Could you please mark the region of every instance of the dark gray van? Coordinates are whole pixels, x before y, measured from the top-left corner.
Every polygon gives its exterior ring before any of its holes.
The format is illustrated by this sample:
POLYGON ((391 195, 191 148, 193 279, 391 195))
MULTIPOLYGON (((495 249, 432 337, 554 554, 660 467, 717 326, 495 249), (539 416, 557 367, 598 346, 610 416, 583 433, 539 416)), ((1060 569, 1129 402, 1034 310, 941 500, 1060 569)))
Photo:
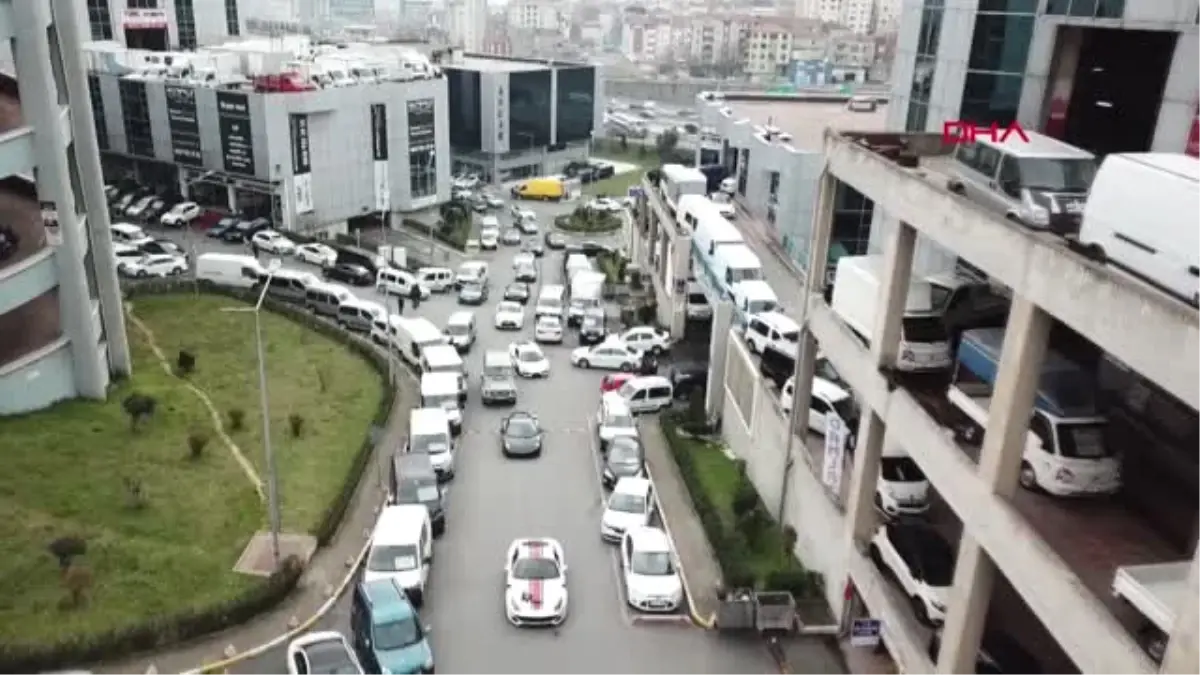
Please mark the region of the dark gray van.
POLYGON ((269 280, 268 295, 284 301, 302 304, 306 301, 307 290, 309 286, 319 281, 314 274, 283 269, 276 272, 269 280))
POLYGON ((429 510, 434 536, 438 537, 444 533, 446 522, 445 502, 446 498, 446 489, 440 486, 430 456, 424 453, 404 454, 397 452, 393 458, 390 473, 390 502, 396 504, 423 504, 429 510))

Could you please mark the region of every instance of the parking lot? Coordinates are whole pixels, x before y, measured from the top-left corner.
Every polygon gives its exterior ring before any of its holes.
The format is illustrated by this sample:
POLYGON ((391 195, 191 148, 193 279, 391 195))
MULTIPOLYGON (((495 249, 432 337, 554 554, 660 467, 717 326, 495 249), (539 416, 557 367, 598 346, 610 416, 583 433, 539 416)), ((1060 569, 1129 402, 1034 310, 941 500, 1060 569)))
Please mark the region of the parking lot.
MULTIPOLYGON (((763 647, 755 641, 727 643, 708 633, 680 624, 638 624, 624 601, 615 548, 598 537, 603 498, 594 435, 589 424, 598 404, 601 373, 575 369, 569 364, 569 351, 578 344, 570 333, 562 346, 545 346, 552 372, 548 379, 520 380, 516 409, 537 413, 546 432, 544 456, 535 460, 505 459, 500 452, 499 425, 511 408, 484 408, 479 402, 478 378, 486 349, 507 349, 511 341, 532 338, 532 315, 521 332, 494 330, 492 321, 501 290, 513 278, 512 262, 517 246, 479 255, 490 263, 492 294, 484 306, 476 308, 479 338, 465 359, 472 385, 457 460, 457 477, 450 483, 446 534, 438 541, 424 614, 440 670, 447 672, 766 672, 774 667, 763 647), (563 542, 569 567, 570 615, 564 626, 550 630, 513 628, 505 619, 503 605, 503 555, 513 538, 549 536, 563 542)), ((459 307, 452 292, 423 302, 416 312, 441 327, 459 307)), ((284 654, 279 650, 238 665, 239 672, 285 672, 284 654)), ((317 627, 348 632, 349 602, 345 599, 317 627)), ((561 269, 561 253, 550 250, 541 263, 542 280, 556 282, 561 269)), ((197 254, 209 251, 240 252, 244 249, 197 237, 197 254)), ((534 205, 543 228, 569 205, 534 205)), ((362 298, 380 301, 372 287, 353 289, 362 298)), ((315 269, 288 258, 283 266, 315 269)), ((414 314, 409 304, 404 315, 414 314)))

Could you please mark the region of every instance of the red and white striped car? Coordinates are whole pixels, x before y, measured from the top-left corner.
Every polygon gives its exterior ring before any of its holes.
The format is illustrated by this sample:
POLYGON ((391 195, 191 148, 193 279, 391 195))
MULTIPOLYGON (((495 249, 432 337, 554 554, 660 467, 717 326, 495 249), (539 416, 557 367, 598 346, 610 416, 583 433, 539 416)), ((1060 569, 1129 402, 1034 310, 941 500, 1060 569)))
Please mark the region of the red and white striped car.
POLYGON ((524 538, 515 540, 509 547, 505 565, 506 584, 505 595, 505 609, 508 620, 515 626, 559 626, 565 621, 568 609, 567 568, 562 546, 557 540, 546 538, 524 538))

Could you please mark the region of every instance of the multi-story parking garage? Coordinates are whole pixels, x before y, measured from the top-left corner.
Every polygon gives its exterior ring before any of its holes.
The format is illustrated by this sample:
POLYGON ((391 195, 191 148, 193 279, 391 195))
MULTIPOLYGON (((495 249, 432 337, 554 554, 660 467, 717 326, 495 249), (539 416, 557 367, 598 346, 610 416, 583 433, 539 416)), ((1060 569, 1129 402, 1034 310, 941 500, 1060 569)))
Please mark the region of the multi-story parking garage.
POLYGON ((81 32, 71 0, 47 2, 2 2, 0 33, 10 45, 17 69, 14 77, 0 77, 0 247, 0 415, 39 409, 60 400, 80 396, 103 398, 112 373, 129 373, 130 362, 94 132, 87 102, 88 90, 80 52, 81 32))

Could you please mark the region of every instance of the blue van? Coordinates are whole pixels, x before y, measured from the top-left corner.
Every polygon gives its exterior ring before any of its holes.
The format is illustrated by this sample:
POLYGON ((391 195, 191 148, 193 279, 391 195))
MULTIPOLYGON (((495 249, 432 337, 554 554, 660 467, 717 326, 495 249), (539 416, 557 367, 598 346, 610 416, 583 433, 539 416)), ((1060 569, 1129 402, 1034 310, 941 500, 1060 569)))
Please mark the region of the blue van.
POLYGON ((403 590, 391 578, 359 583, 354 590, 351 619, 352 642, 366 672, 386 674, 400 674, 435 673, 433 654, 427 638, 430 629, 422 625, 421 619, 403 590))

